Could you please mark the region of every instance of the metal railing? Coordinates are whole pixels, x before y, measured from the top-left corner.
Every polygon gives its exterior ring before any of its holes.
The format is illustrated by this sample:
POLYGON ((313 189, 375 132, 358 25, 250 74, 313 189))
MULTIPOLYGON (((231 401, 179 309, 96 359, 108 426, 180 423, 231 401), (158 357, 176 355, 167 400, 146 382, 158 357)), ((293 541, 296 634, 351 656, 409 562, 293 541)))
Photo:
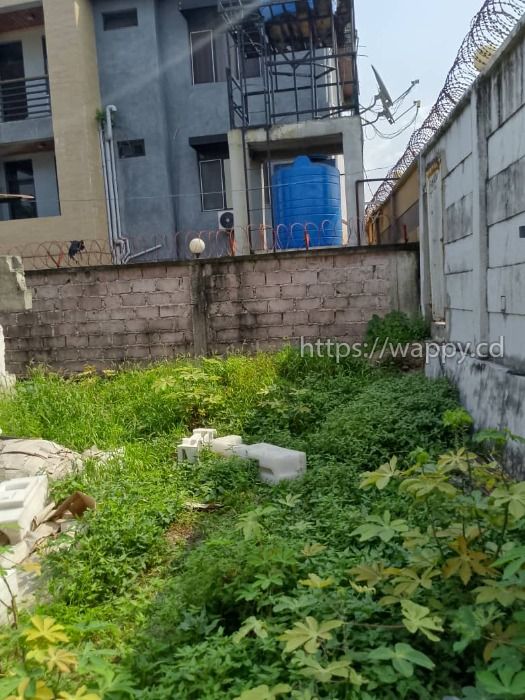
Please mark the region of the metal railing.
POLYGON ((48 75, 29 78, 15 79, 0 81, 0 122, 9 122, 51 116, 51 107, 48 75))

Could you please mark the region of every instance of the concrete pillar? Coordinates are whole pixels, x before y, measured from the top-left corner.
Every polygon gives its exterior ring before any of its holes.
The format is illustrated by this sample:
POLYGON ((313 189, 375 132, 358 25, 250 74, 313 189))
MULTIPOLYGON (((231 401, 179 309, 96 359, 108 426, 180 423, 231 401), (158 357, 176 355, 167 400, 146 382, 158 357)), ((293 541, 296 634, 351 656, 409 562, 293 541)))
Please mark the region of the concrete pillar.
POLYGON ((360 116, 343 119, 344 124, 342 133, 345 179, 345 184, 347 219, 349 226, 349 245, 358 245, 357 233, 360 229, 361 237, 361 244, 365 241, 364 220, 364 188, 359 186, 356 200, 356 189, 357 181, 363 178, 364 167, 363 156, 363 140, 360 116), (357 206, 357 198, 359 202, 357 206))
POLYGON ((426 190, 426 158, 422 154, 419 159, 419 234, 420 256, 420 278, 421 300, 421 313, 427 322, 431 324, 432 318, 431 295, 430 262, 430 254, 428 232, 426 190))
POLYGON ((239 128, 228 132, 228 141, 231 172, 232 200, 235 223, 235 245, 236 255, 246 255, 250 253, 249 234, 249 217, 247 191, 248 185, 246 178, 244 154, 244 145, 242 132, 239 128))
POLYGON ((483 84, 473 89, 471 96, 472 129, 473 189, 473 208, 472 212, 473 232, 472 248, 473 252, 473 289, 475 302, 473 311, 474 339, 475 343, 485 342, 489 340, 489 324, 487 290, 488 249, 488 229, 486 195, 488 176, 488 121, 490 93, 486 93, 483 84))
POLYGON ((194 261, 191 266, 191 299, 194 357, 204 357, 208 355, 207 315, 207 306, 204 265, 198 261, 194 261))

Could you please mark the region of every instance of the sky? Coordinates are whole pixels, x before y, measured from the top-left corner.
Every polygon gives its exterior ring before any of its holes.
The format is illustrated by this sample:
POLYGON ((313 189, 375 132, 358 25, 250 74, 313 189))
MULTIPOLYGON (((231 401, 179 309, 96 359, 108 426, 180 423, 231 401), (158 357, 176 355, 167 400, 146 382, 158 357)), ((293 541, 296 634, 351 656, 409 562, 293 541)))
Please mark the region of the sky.
MULTIPOLYGON (((433 105, 444 83, 464 36, 468 33, 471 21, 482 5, 484 0, 355 0, 357 29, 359 37, 359 57, 360 103, 367 106, 372 102, 377 89, 371 66, 378 70, 393 99, 397 97, 409 87, 412 80, 419 79, 420 83, 405 100, 405 108, 409 108, 415 100, 421 100, 421 108, 416 126, 420 125, 433 105)), ((393 140, 383 139, 377 136, 365 142, 365 167, 368 177, 383 177, 404 151, 414 126, 393 140)), ((409 122, 412 115, 408 115, 392 127, 384 120, 377 124, 383 133, 396 132, 400 126, 409 122)), ((365 132, 365 138, 374 136, 369 127, 365 132)), ((370 199, 370 189, 365 198, 370 199)))

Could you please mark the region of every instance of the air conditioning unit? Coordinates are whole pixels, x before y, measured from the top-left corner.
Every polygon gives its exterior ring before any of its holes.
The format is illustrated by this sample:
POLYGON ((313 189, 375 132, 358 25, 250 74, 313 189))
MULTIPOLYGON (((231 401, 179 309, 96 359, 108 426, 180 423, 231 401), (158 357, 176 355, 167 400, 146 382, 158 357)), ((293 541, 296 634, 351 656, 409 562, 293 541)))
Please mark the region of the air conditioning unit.
POLYGON ((231 232, 234 228, 234 214, 232 210, 224 210, 219 212, 218 213, 218 227, 219 231, 224 231, 231 232))

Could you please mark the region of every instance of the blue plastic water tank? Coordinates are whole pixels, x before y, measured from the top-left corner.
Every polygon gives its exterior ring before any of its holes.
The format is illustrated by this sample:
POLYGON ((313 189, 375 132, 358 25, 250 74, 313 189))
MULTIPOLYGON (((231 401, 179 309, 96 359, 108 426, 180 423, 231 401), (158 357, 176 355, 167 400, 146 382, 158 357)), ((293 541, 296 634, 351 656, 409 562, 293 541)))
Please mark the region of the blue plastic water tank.
POLYGON ((305 230, 308 232, 309 243, 311 247, 342 245, 342 219, 340 173, 335 166, 324 163, 312 162, 307 156, 300 156, 290 165, 276 167, 272 180, 273 216, 277 247, 281 249, 304 248, 306 244, 305 230))

